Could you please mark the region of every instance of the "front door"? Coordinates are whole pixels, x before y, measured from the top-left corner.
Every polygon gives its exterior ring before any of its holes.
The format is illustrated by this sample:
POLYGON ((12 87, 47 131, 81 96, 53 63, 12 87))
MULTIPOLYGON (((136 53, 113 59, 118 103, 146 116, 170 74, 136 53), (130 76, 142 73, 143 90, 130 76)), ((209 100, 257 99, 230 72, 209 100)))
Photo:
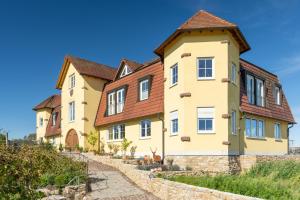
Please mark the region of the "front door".
POLYGON ((79 143, 78 135, 77 134, 75 130, 73 129, 71 129, 68 133, 66 137, 66 148, 71 148, 69 149, 74 150, 79 143))

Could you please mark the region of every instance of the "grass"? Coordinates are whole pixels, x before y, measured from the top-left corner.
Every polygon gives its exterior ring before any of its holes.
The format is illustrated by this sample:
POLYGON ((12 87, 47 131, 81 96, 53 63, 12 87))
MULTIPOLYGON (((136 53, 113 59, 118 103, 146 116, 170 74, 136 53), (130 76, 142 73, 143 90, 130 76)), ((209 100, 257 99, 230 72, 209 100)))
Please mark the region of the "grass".
POLYGON ((167 178, 169 180, 188 184, 203 187, 244 195, 262 198, 267 199, 300 199, 300 163, 293 161, 275 161, 269 162, 260 163, 251 168, 247 173, 240 175, 220 175, 212 177, 213 176, 175 176, 167 178))

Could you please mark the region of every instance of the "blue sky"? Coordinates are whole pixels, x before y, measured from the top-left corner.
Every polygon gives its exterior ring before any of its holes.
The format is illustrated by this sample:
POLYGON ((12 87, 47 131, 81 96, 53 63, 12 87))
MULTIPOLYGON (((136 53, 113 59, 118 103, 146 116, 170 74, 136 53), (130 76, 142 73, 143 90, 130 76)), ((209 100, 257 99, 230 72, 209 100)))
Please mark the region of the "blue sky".
MULTIPOLYGON (((204 9, 239 25, 252 49, 248 52, 242 55, 242 57, 279 75, 296 120, 300 122, 300 79, 300 28, 298 24, 300 20, 300 2, 295 0, 284 1, 278 0, 258 0, 247 1, 233 0, 229 1, 215 0, 177 0, 129 1, 63 0, 26 1, 2 0, 0 4, 0 67, 1 71, 0 86, 0 127, 9 130, 11 138, 18 138, 35 131, 35 114, 32 110, 33 106, 53 93, 59 93, 55 89, 56 80, 65 55, 69 54, 117 67, 121 59, 125 57, 141 62, 147 61, 155 57, 153 50, 165 39, 182 23, 200 9, 204 9)), ((291 138, 295 140, 295 144, 300 146, 300 126, 296 125, 291 132, 291 138)))

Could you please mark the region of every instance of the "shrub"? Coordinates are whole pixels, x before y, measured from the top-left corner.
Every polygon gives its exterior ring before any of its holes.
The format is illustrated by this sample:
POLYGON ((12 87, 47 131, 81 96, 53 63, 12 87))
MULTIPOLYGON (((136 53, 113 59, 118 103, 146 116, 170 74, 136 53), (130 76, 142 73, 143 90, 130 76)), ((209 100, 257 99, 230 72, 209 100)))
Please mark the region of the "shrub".
POLYGON ((134 158, 137 147, 138 146, 132 146, 130 149, 130 153, 132 158, 134 158))
POLYGON ((120 146, 116 144, 113 144, 113 150, 115 156, 119 151, 120 147, 120 146))
POLYGON ((88 137, 87 140, 88 138, 88 143, 92 145, 93 148, 93 150, 98 140, 98 135, 96 131, 90 131, 89 135, 88 133, 88 137))
POLYGON ((112 153, 113 147, 114 147, 112 143, 108 143, 109 154, 110 153, 112 153))
POLYGON ((123 151, 123 155, 125 156, 128 148, 132 143, 132 141, 128 141, 125 137, 121 143, 121 150, 123 151))

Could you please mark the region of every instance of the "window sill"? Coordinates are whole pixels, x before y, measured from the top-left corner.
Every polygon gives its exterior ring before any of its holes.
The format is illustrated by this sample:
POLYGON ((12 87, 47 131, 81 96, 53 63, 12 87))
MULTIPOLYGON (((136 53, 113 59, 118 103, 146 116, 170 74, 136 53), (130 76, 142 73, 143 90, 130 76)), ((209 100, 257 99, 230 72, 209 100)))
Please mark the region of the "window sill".
POLYGON ((283 142, 282 139, 275 139, 275 142, 283 142))
POLYGON ((148 140, 152 138, 150 137, 141 137, 138 139, 143 140, 148 140))
POLYGON ((231 81, 232 85, 236 87, 238 86, 236 82, 231 81))
POLYGON ((173 137, 174 136, 178 136, 178 133, 173 133, 172 135, 172 133, 168 136, 173 137))
POLYGON ((212 77, 213 78, 197 78, 198 81, 212 81, 216 79, 212 77))
POLYGON ((235 136, 239 135, 237 133, 232 133, 231 135, 235 136))
POLYGON ((196 132, 199 134, 197 135, 211 135, 216 134, 215 131, 209 132, 198 132, 200 131, 196 132))
POLYGON ((108 143, 118 142, 122 142, 124 140, 122 139, 118 139, 116 140, 107 140, 108 143))
POLYGON ((69 123, 74 123, 75 121, 74 119, 73 121, 69 121, 69 123))
POLYGON ((169 87, 169 89, 174 87, 178 85, 178 81, 177 83, 173 84, 172 83, 169 87))
POLYGON ((246 138, 252 140, 259 140, 266 141, 266 138, 262 137, 251 137, 247 136, 246 138))

